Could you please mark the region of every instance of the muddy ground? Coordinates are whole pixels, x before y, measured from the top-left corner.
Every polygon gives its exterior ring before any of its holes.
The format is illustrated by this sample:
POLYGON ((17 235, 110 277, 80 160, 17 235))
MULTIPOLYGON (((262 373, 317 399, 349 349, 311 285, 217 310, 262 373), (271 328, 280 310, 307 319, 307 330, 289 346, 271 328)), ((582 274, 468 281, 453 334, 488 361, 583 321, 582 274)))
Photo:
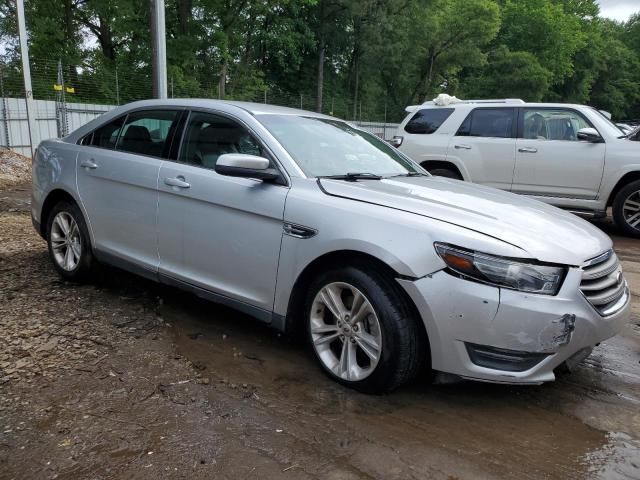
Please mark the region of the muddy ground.
POLYGON ((544 386, 516 387, 470 383, 430 385, 426 380, 383 397, 365 396, 343 388, 328 380, 296 339, 283 337, 241 314, 116 270, 104 269, 93 284, 80 286, 62 282, 49 264, 45 244, 32 229, 28 209, 28 185, 0 191, 0 479, 174 479, 359 479, 481 479, 485 478, 640 479, 640 241, 621 238, 607 222, 600 225, 612 235, 634 294, 634 318, 623 334, 601 344, 575 372, 544 386))

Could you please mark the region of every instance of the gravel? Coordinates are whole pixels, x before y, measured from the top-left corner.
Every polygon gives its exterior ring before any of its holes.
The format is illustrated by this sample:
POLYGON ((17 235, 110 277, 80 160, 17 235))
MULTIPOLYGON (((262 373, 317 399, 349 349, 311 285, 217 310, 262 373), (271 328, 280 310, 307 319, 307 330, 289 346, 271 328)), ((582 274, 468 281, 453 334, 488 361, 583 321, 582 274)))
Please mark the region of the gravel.
POLYGON ((29 182, 31 178, 31 160, 27 157, 10 150, 0 149, 0 187, 8 187, 29 182))

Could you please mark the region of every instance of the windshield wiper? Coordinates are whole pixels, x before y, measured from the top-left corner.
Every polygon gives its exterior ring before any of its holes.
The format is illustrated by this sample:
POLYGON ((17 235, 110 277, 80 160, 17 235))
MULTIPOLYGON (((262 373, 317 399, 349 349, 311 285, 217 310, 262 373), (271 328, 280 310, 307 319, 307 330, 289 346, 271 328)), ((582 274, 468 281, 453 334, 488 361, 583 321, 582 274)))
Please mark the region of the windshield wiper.
POLYGON ((352 172, 342 175, 336 175, 318 176, 318 178, 325 179, 332 179, 352 181, 361 180, 380 180, 384 177, 372 173, 362 172, 352 172))
POLYGON ((388 178, 399 177, 412 177, 423 176, 427 176, 429 175, 416 171, 412 172, 409 172, 401 174, 393 175, 390 177, 388 178))

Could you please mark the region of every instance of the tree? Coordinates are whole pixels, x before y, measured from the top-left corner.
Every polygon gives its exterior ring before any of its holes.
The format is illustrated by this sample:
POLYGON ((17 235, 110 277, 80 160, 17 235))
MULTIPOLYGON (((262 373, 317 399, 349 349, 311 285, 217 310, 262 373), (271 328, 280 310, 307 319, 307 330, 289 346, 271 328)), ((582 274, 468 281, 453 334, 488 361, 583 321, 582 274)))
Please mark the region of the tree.
POLYGON ((541 66, 536 57, 532 53, 522 51, 512 52, 505 46, 501 46, 490 54, 487 66, 468 78, 465 84, 463 95, 469 98, 519 98, 533 102, 541 101, 547 92, 553 73, 541 66))
MULTIPOLYGON (((640 115, 640 12, 624 24, 601 19, 597 0, 166 0, 168 80, 170 95, 258 100, 331 112, 346 118, 400 120, 407 105, 429 99, 443 91, 463 97, 519 96, 529 100, 585 102, 611 111, 616 116, 640 115)), ((58 59, 63 63, 65 80, 76 88, 75 101, 119 103, 151 96, 151 57, 149 0, 26 0, 26 9, 35 97, 48 99, 54 95, 58 59)), ((23 95, 17 37, 14 0, 0 0, 1 71, 5 93, 23 95)))
POLYGON ((503 9, 503 21, 501 30, 497 42, 508 46, 511 51, 524 51, 533 54, 543 66, 553 73, 552 83, 559 82, 573 73, 573 58, 576 52, 584 45, 585 37, 581 29, 579 17, 565 13, 562 3, 555 3, 550 0, 507 0, 503 9))

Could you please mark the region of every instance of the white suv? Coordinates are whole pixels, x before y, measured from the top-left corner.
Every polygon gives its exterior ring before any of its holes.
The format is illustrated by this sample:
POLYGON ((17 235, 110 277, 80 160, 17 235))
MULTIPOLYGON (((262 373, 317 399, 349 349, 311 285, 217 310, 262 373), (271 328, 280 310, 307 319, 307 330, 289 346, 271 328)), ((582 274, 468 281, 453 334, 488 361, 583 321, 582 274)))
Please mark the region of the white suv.
POLYGON ((518 99, 474 100, 439 106, 431 102, 406 108, 409 113, 400 125, 393 140, 393 144, 433 174, 477 183, 530 196, 587 217, 605 216, 607 208, 611 206, 616 224, 629 235, 640 236, 640 143, 631 140, 603 114, 594 108, 582 105, 542 103, 526 103, 518 99))

